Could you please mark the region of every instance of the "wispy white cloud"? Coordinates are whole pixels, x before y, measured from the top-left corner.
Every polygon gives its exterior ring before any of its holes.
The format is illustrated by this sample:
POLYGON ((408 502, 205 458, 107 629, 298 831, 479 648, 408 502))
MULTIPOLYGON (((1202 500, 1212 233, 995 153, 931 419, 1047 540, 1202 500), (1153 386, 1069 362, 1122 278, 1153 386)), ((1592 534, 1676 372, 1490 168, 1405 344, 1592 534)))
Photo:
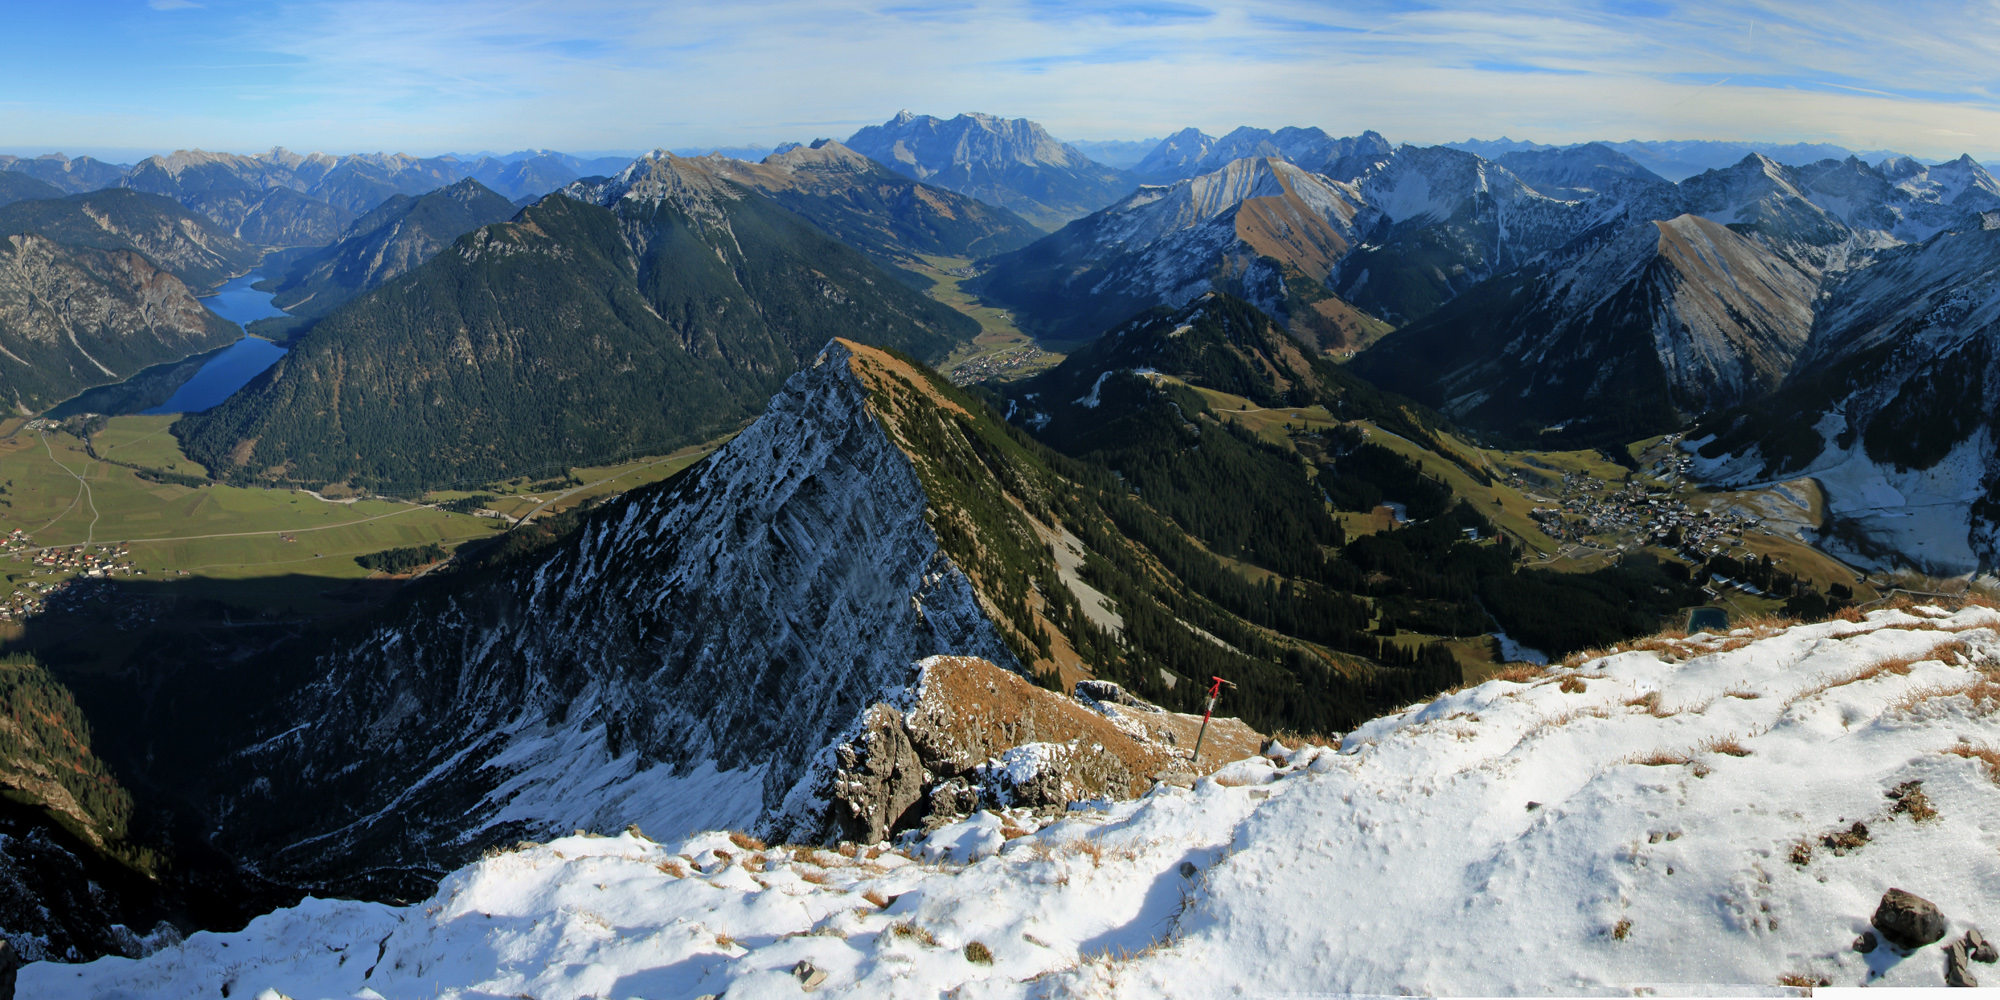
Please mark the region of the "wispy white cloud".
MULTIPOLYGON (((1509 135, 1552 141, 1662 137, 1831 141, 1944 156, 1958 140, 2000 134, 2000 97, 1989 53, 2000 49, 2000 8, 1952 0, 1887 5, 1859 0, 1695 0, 1691 2, 1510 0, 1442 5, 1370 0, 1009 0, 945 3, 760 0, 731 4, 518 0, 300 0, 294 4, 194 11, 213 50, 176 58, 179 63, 262 65, 158 79, 117 111, 53 104, 40 122, 103 130, 145 121, 146 138, 106 134, 95 141, 420 150, 547 146, 613 148, 771 141, 844 133, 905 107, 942 115, 968 109, 1039 118, 1062 136, 1133 139, 1186 126, 1313 124, 1343 133, 1372 127, 1402 141, 1509 135), (262 96, 255 106, 205 97, 202 88, 262 96)), ((38 123, 32 114, 0 115, 10 133, 38 123)))

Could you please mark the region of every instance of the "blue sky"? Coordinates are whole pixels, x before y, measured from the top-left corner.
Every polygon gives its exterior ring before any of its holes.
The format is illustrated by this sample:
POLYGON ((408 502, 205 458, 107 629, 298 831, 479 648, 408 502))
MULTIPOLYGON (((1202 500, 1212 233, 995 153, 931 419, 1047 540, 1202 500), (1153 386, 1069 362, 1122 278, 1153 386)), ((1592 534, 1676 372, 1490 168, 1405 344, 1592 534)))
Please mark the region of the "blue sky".
POLYGON ((236 0, 11 0, 0 48, 0 150, 142 154, 176 148, 439 152, 547 147, 582 151, 766 143, 845 135, 904 108, 946 116, 968 110, 1035 118, 1066 139, 1136 139, 1195 125, 1215 134, 1238 125, 1316 125, 1341 135, 1372 127, 1398 142, 1510 136, 1550 142, 1637 138, 1710 138, 1814 142, 2000 160, 2000 14, 1992 3, 1700 2, 1469 3, 1139 0, 844 4, 838 0, 750 0, 726 4, 486 0, 240 2, 236 0))

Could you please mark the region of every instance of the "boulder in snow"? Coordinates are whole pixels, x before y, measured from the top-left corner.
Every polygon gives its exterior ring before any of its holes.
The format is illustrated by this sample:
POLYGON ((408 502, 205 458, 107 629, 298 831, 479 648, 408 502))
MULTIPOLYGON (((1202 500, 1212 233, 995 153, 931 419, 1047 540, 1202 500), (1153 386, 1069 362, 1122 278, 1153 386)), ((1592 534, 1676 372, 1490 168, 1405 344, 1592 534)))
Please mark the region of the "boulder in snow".
POLYGON ((1898 888, 1890 888, 1883 896, 1870 922, 1890 942, 1906 949, 1915 949, 1941 940, 1945 933, 1945 918, 1935 905, 1928 900, 1898 888))

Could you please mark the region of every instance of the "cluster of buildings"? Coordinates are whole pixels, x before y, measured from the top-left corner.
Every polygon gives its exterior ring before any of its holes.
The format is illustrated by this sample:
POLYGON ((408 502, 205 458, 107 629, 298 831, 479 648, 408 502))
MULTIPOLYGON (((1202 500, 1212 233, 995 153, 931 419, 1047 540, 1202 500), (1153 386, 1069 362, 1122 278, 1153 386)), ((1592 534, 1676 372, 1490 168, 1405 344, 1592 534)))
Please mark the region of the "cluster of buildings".
POLYGON ((137 570, 129 558, 129 548, 122 546, 107 547, 93 551, 89 546, 78 545, 45 549, 30 560, 34 565, 60 571, 72 571, 83 577, 101 577, 115 574, 143 575, 143 571, 137 570))
POLYGON ((57 612, 75 609, 69 606, 91 599, 103 600, 105 587, 88 586, 113 575, 144 575, 129 558, 129 548, 121 545, 95 546, 75 545, 34 550, 33 538, 20 528, 0 539, 0 552, 13 553, 18 560, 24 551, 33 551, 27 560, 40 571, 55 575, 57 579, 46 582, 31 580, 20 582, 0 598, 0 621, 19 621, 46 611, 57 612))
POLYGON ((1754 527, 1757 521, 1737 513, 1693 509, 1673 494, 1655 493, 1635 482, 1607 492, 1607 483, 1583 474, 1565 474, 1555 506, 1538 506, 1529 513, 1545 534, 1562 541, 1604 543, 1608 540, 1618 548, 1654 545, 1679 550, 1691 560, 1699 563, 1739 540, 1747 528, 1754 527))
POLYGON ((1026 374, 1030 369, 1045 366, 1058 359, 1031 344, 1015 350, 969 359, 949 371, 946 375, 953 384, 963 386, 993 377, 1026 374))
POLYGON ((41 612, 47 595, 57 589, 62 584, 48 585, 30 581, 0 600, 0 621, 19 621, 41 612))

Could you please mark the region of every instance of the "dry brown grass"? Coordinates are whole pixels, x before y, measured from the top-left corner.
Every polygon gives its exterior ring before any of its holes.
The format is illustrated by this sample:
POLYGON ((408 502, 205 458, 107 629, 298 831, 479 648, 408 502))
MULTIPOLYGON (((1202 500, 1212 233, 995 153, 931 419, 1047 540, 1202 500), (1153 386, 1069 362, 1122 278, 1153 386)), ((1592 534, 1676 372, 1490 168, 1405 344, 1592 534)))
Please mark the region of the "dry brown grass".
POLYGON ((1572 675, 1564 678, 1559 685, 1559 692, 1567 694, 1578 694, 1587 692, 1588 685, 1585 680, 1578 676, 1572 675))
POLYGON ((938 943, 933 933, 907 920, 892 925, 889 929, 889 933, 896 938, 916 941, 928 947, 937 947, 938 943))
POLYGON ((1749 628, 1754 638, 1763 638, 1775 633, 1801 624, 1800 620, 1791 616, 1773 613, 1755 616, 1736 623, 1736 628, 1749 628))
POLYGON ((1833 614, 1831 620, 1838 620, 1853 623, 1861 623, 1866 621, 1865 612, 1857 606, 1848 606, 1840 609, 1833 614))
POLYGON ((720 946, 726 949, 736 947, 738 942, 730 935, 724 932, 717 932, 715 935, 715 942, 720 946))
POLYGON ((967 943, 962 950, 963 954, 967 961, 974 964, 989 965, 993 964, 993 955, 989 947, 983 943, 975 940, 967 943))
POLYGON ((1616 940, 1624 940, 1628 937, 1632 927, 1632 921, 1628 918, 1622 918, 1612 927, 1611 936, 1616 940))
POLYGON ((1297 749, 1306 745, 1325 747, 1337 747, 1340 740, 1315 732, 1300 732, 1295 730, 1281 729, 1273 732, 1272 739, 1290 748, 1297 749))
POLYGON ((1781 986, 1805 989, 1810 996, 1813 988, 1830 986, 1832 982, 1831 978, 1825 975, 1818 975, 1802 973, 1788 973, 1779 977, 1777 983, 1781 986))
POLYGON ((1610 718, 1611 712, 1602 707, 1574 709, 1544 718, 1535 728, 1537 729, 1561 727, 1584 718, 1610 718))
MULTIPOLYGON (((1603 648, 1592 648, 1569 653, 1559 665, 1565 668, 1576 669, 1591 661, 1596 660, 1611 654, 1615 650, 1603 648)), ((1546 668, 1536 668, 1546 673, 1546 668)))
POLYGON ((1700 749, 1705 752, 1716 753, 1738 758, 1750 756, 1753 752, 1746 747, 1734 736, 1726 737, 1713 737, 1700 744, 1700 749))
POLYGON ((1543 677, 1547 672, 1547 668, 1525 663, 1517 663, 1506 665, 1488 676, 1487 680, 1498 680, 1516 683, 1530 683, 1543 677))
POLYGON ((1640 709, 1655 718, 1668 718, 1678 714, 1679 710, 1665 706, 1660 691, 1651 691, 1622 702, 1626 707, 1640 709))
POLYGON ((679 857, 665 859, 654 866, 662 873, 675 878, 682 878, 687 877, 689 871, 685 863, 679 857))
POLYGON ((1731 688, 1725 692, 1725 696, 1745 700, 1756 700, 1762 696, 1759 692, 1745 688, 1731 688))
POLYGON ((740 831, 733 831, 728 835, 731 842, 739 848, 746 851, 757 851, 765 849, 766 845, 762 840, 740 831))
POLYGON ((1985 766, 1988 775, 1996 784, 2000 784, 2000 747, 1984 744, 1974 744, 1967 740, 1940 752, 1982 762, 1985 766))
POLYGON ((811 869, 799 873, 799 877, 806 882, 817 885, 826 885, 832 880, 829 873, 821 869, 811 869))
POLYGON ((1637 764, 1647 766, 1672 766, 1689 764, 1693 759, 1683 752, 1661 749, 1634 755, 1625 759, 1625 763, 1637 764))
POLYGON ((851 842, 842 842, 838 848, 838 852, 841 856, 852 859, 857 857, 859 853, 859 847, 851 842))
POLYGON ((878 909, 886 909, 892 901, 879 891, 871 889, 863 894, 862 898, 878 909))
POLYGON ((1890 709, 1896 712, 1910 712, 1929 701, 1963 695, 1971 701, 1976 715, 1985 716, 2000 710, 2000 684, 1989 674, 1981 673, 1962 681, 1932 685, 1909 692, 1891 704, 1890 709))

